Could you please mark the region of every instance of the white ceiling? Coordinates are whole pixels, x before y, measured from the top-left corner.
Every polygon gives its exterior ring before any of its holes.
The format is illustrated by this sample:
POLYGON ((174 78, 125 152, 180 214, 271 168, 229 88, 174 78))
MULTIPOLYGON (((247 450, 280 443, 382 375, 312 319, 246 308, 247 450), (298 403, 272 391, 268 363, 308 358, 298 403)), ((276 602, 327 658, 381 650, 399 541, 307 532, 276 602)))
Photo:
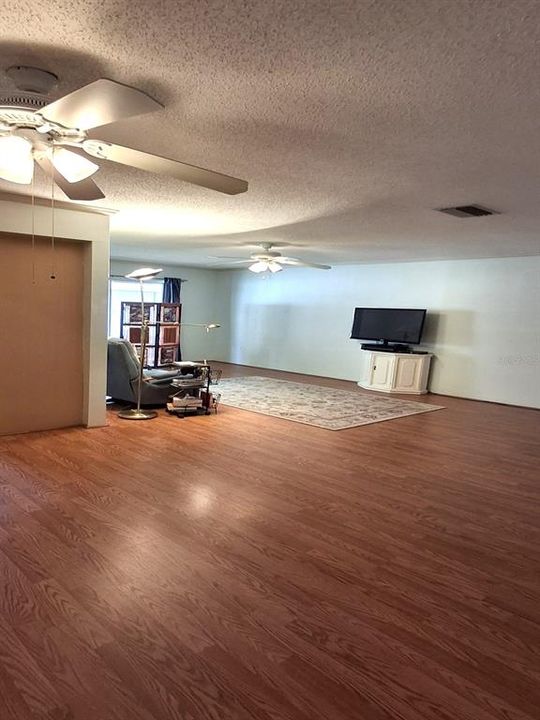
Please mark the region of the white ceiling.
MULTIPOLYGON (((216 0, 57 0, 42 3, 25 0, 13 0, 3 8, 0 29, 0 69, 15 64, 33 64, 55 72, 61 78, 55 97, 102 76, 140 87, 165 105, 163 111, 102 128, 97 136, 248 179, 249 192, 233 197, 106 163, 96 178, 108 197, 102 204, 120 211, 112 219, 113 256, 119 257, 209 266, 208 254, 245 255, 247 244, 266 241, 288 244, 287 254, 322 262, 357 262, 540 254, 540 82, 540 3, 536 0, 216 0), (433 207, 477 203, 501 211, 498 216, 462 220, 434 212, 433 207)), ((0 77, 0 91, 12 89, 7 78, 0 77)), ((0 190, 23 189, 0 181, 0 190)))

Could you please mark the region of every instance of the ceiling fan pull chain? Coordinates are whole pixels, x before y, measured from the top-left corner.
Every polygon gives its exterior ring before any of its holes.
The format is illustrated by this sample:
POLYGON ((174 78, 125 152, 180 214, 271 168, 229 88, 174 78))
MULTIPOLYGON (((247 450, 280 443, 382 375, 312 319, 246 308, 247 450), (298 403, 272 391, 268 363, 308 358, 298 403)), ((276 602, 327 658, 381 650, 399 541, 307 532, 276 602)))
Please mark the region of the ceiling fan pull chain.
MULTIPOLYGON (((51 269, 50 279, 52 280, 56 279, 56 265, 55 242, 55 186, 54 173, 52 177, 51 196, 51 269)), ((53 163, 54 165, 54 159, 55 147, 53 146, 52 151, 53 163)))
POLYGON ((32 174, 31 193, 31 243, 32 247, 31 254, 32 276, 32 284, 35 285, 36 283, 36 271, 35 248, 35 188, 34 173, 32 174))

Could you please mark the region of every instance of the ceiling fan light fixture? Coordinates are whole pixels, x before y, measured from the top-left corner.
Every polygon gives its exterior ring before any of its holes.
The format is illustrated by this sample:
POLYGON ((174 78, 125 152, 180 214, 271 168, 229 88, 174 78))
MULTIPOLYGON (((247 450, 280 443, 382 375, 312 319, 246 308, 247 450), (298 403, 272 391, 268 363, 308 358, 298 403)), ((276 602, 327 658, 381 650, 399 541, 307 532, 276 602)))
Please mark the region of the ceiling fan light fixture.
POLYGON ((252 272, 257 273, 261 273, 267 271, 269 268, 269 263, 266 261, 256 261, 251 265, 247 268, 252 272))
POLYGON ((55 148, 52 152, 51 159, 53 164, 56 169, 68 182, 73 183, 79 182, 88 178, 99 170, 99 166, 90 160, 63 148, 55 148))
POLYGON ((247 270, 256 273, 262 273, 267 272, 276 273, 288 268, 290 266, 323 270, 330 270, 331 266, 318 263, 310 263, 298 258, 288 257, 284 256, 280 253, 272 250, 273 244, 264 242, 261 246, 263 252, 259 251, 250 255, 249 259, 241 260, 237 260, 233 257, 222 256, 213 259, 232 260, 234 265, 247 263, 247 270))
POLYGON ((25 138, 15 135, 0 137, 0 178, 19 184, 30 184, 32 181, 34 165, 32 143, 25 138))

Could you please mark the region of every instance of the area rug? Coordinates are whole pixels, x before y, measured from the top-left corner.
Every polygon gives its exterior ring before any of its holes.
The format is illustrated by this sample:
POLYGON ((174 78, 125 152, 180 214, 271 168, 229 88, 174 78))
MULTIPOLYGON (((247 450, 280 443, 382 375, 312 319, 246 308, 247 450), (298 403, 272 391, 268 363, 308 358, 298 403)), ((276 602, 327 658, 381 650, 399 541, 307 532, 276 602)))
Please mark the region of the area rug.
POLYGON ((331 430, 340 430, 426 412, 443 409, 441 406, 363 393, 359 390, 344 390, 309 384, 280 380, 259 376, 242 377, 222 379, 215 389, 221 393, 221 402, 229 406, 331 430))

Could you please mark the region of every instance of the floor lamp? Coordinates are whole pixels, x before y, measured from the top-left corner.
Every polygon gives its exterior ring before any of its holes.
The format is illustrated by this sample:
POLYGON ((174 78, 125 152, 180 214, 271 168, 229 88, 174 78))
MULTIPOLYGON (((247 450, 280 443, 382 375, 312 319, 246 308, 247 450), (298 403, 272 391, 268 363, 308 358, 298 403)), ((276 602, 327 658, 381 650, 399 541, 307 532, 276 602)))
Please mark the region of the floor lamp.
MULTIPOLYGON (((196 327, 200 327, 205 329, 207 334, 213 330, 221 327, 221 325, 216 323, 180 323, 180 327, 187 326, 196 327)), ((207 364, 207 360, 204 358, 204 364, 207 364)))
POLYGON ((186 323, 182 322, 178 324, 181 326, 201 327, 205 328, 205 329, 208 334, 211 330, 216 329, 221 327, 221 325, 216 323, 186 323))
POLYGON ((141 409, 141 404, 142 390, 144 379, 144 366, 147 342, 148 340, 148 328, 149 324, 145 315, 143 281, 155 278, 163 270, 152 268, 140 268, 125 276, 125 278, 139 280, 141 299, 141 346, 139 374, 137 393, 137 404, 136 408, 123 410, 118 412, 118 417, 123 419, 140 420, 152 419, 157 416, 157 412, 150 410, 141 409))

